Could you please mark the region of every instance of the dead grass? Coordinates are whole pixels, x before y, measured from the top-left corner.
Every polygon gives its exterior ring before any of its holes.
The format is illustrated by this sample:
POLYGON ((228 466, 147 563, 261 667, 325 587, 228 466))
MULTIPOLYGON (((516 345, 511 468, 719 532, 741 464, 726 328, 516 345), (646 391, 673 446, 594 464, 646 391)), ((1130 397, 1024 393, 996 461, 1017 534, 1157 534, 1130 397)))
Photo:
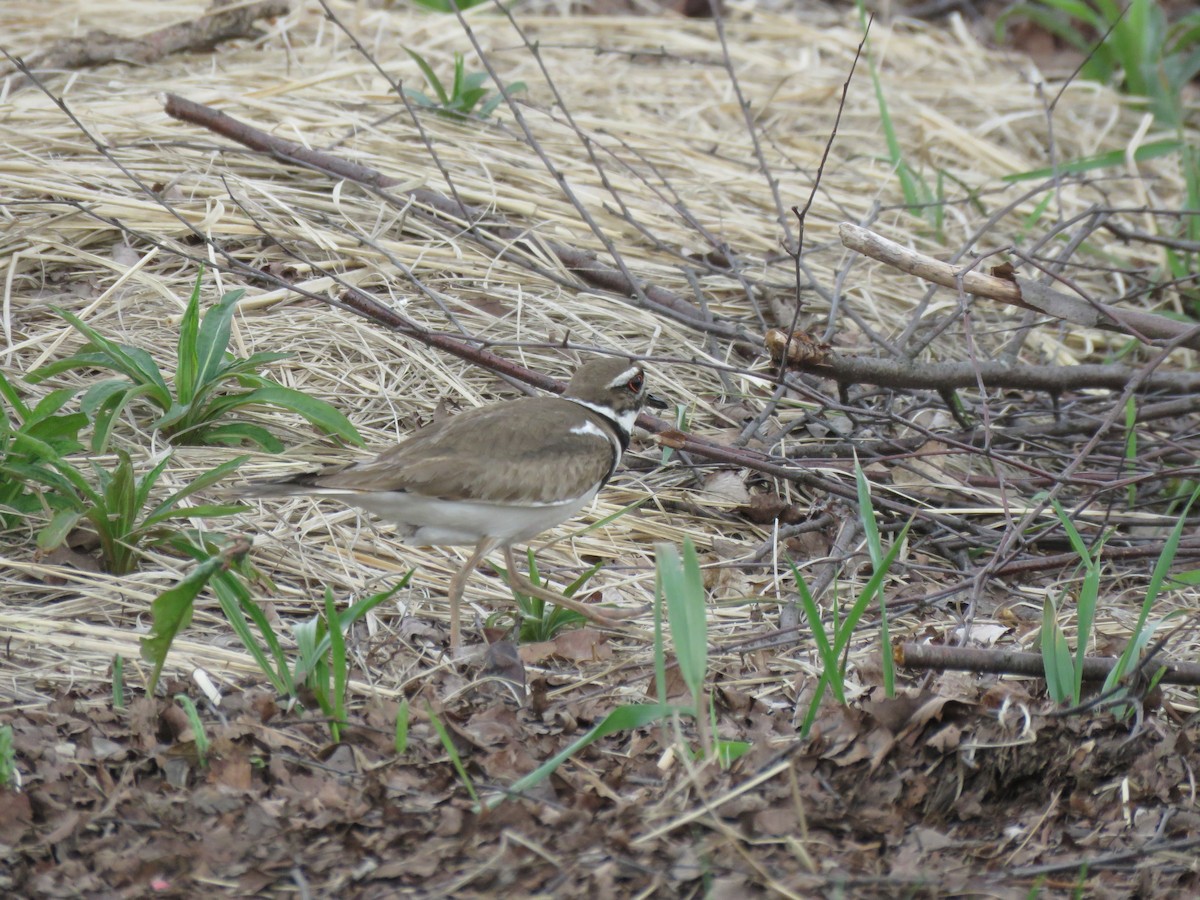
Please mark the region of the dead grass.
MULTIPOLYGON (((340 293, 328 272, 434 330, 472 336, 531 369, 566 375, 580 347, 634 354, 645 359, 656 391, 691 408, 692 431, 728 443, 772 395, 767 361, 574 282, 543 253, 543 274, 347 182, 283 165, 168 119, 159 94, 172 92, 403 180, 447 193, 446 176, 466 201, 526 226, 535 253, 538 238, 604 251, 502 107, 494 123, 420 118, 437 162, 386 84, 316 3, 299 3, 258 38, 144 65, 42 75, 78 125, 34 86, 9 94, 0 110, 0 364, 11 379, 77 347, 77 337, 48 310, 64 305, 108 336, 149 349, 168 371, 180 315, 200 260, 212 256, 188 231, 198 229, 249 265, 286 273, 309 292, 340 293)), ((940 883, 951 893, 1001 883, 986 862, 965 854, 953 879, 911 844, 913 820, 896 809, 937 808, 920 826, 951 831, 952 805, 903 803, 898 795, 846 799, 868 835, 902 850, 906 869, 865 862, 833 805, 820 807, 819 839, 756 817, 802 803, 821 781, 817 766, 842 754, 839 765, 869 785, 876 772, 856 754, 885 754, 872 727, 849 715, 802 752, 793 729, 820 669, 804 640, 758 650, 748 642, 771 635, 792 594, 789 553, 816 572, 829 548, 829 536, 768 551, 760 564, 754 551, 772 538, 772 526, 750 522, 745 492, 779 494, 783 504, 824 509, 825 494, 735 469, 736 482, 710 480, 702 459, 656 466, 661 450, 647 439, 587 517, 536 543, 539 567, 567 582, 596 558, 605 599, 638 606, 653 599, 653 543, 691 537, 703 551, 714 599, 713 668, 727 714, 752 722, 753 763, 731 773, 690 773, 678 760, 653 769, 663 746, 646 736, 579 767, 558 795, 568 805, 583 796, 604 822, 602 843, 621 833, 644 843, 611 850, 592 877, 553 845, 555 817, 544 810, 489 824, 476 852, 467 837, 431 869, 424 890, 484 889, 508 861, 536 857, 540 871, 570 871, 562 890, 683 893, 719 858, 719 884, 810 897, 840 877, 872 872, 861 893, 940 883), (756 773, 773 772, 771 798, 747 806, 756 773), (597 531, 588 522, 649 498, 642 508, 597 531), (800 775, 776 774, 777 754, 801 753, 800 775), (678 838, 697 822, 712 842, 678 838)), ((613 18, 519 15, 534 40, 575 125, 568 124, 537 69, 536 60, 503 19, 478 9, 467 17, 491 62, 507 81, 531 86, 520 99, 539 146, 640 278, 694 296, 677 252, 692 258, 709 310, 758 331, 790 319, 796 287, 784 235, 709 22, 622 16, 613 18), (736 252, 743 276, 705 268, 710 248, 680 208, 736 252), (609 182, 602 184, 576 132, 586 134, 609 182)), ((993 222, 956 187, 941 243, 901 207, 865 66, 852 88, 806 233, 806 271, 820 289, 805 293, 801 324, 819 334, 838 290, 833 339, 840 351, 873 353, 870 334, 893 338, 921 315, 920 334, 960 308, 953 291, 919 304, 923 287, 884 268, 853 259, 836 242, 839 221, 872 221, 876 230, 944 258, 973 240, 971 252, 988 255, 1048 222, 1005 176, 1047 165, 1047 124, 1026 60, 984 50, 956 23, 878 27, 872 45, 907 159, 929 176, 942 169, 991 209, 1012 208, 993 222)), ((478 715, 481 698, 437 660, 446 617, 443 599, 458 558, 445 550, 410 551, 353 512, 305 501, 270 504, 239 519, 278 591, 263 598, 283 623, 312 615, 326 584, 343 600, 380 589, 417 567, 411 586, 356 636, 353 700, 366 722, 387 728, 387 714, 369 711, 399 697, 461 698, 478 715)), ((205 293, 249 287, 233 334, 238 353, 287 350, 292 358, 271 368, 285 384, 329 400, 349 414, 372 448, 384 446, 443 413, 512 393, 492 375, 346 313, 212 270, 205 293)), ((124 579, 52 565, 34 558, 29 533, 9 534, 0 576, 0 673, 12 716, 77 697, 80 709, 102 710, 114 653, 136 660, 150 600, 188 568, 181 559, 156 555, 124 579)), ((732 63, 785 206, 803 205, 860 37, 851 15, 817 24, 733 2, 726 22, 732 63)), ((998 467, 1010 485, 966 482, 997 471, 984 457, 934 448, 897 466, 878 461, 869 469, 879 494, 952 514, 999 535, 1034 502, 1017 469, 998 467)), ((199 15, 203 3, 7 1, 2 43, 17 56, 92 28, 140 30, 199 15)), ((617 640, 609 662, 543 662, 528 668, 555 715, 582 719, 643 695, 651 667, 651 647, 617 640)), ((454 17, 336 3, 338 15, 392 75, 424 90, 407 45, 448 74, 454 51, 469 51, 454 17)), ((1053 124, 1058 160, 1132 146, 1156 136, 1110 91, 1072 84, 1058 100, 1053 124)), ((1177 163, 1170 156, 1084 183, 1063 183, 1051 208, 1064 221, 1102 199, 1111 206, 1178 208, 1184 191, 1177 163)), ((973 629, 1028 649, 1044 602, 1078 577, 1071 570, 977 586, 973 629)), ((200 666, 226 691, 257 682, 213 601, 176 642, 167 669, 180 677, 200 666)), ((771 451, 855 430, 857 437, 905 434, 906 418, 935 431, 955 430, 937 401, 902 404, 866 434, 841 411, 806 419, 811 397, 795 395, 770 420, 800 426, 771 451)), ((968 332, 958 323, 926 347, 919 359, 995 356, 1020 318, 1002 308, 974 307, 968 332)), ((285 415, 260 414, 289 447, 281 457, 258 454, 242 470, 248 478, 340 460, 347 453, 285 415)), ((1101 360, 1124 340, 1109 334, 1044 325, 1033 329, 1021 359, 1059 364, 1101 360)), ((904 577, 888 590, 923 602, 962 577, 946 559, 970 558, 970 541, 944 558, 916 544, 905 555, 904 577)), ((1113 297, 1125 280, 1115 269, 1156 265, 1161 251, 1109 240, 1102 267, 1071 275, 1085 289, 1113 297)), ((899 602, 892 621, 894 635, 944 635, 960 627, 963 606, 899 602)), ((1106 652, 1129 630, 1145 570, 1114 573, 1113 601, 1099 624, 1106 652)), ((421 771, 438 773, 439 793, 421 795, 442 828, 425 853, 460 835, 448 818, 457 787, 433 741, 421 771)), ((848 695, 864 700, 878 686, 878 645, 873 627, 852 648, 848 695)), ((234 453, 177 450, 164 486, 177 487, 234 453)), ((116 443, 147 465, 167 448, 130 419, 117 432, 116 443)), ((499 580, 471 579, 465 601, 479 615, 501 606, 499 580)), ((520 759, 481 766, 497 782, 555 749, 539 736, 520 759)), ((984 692, 949 677, 933 686, 956 703, 984 692)), ((1075 853, 1043 834, 1028 864, 1075 853)), ((1043 398, 995 398, 991 415, 1022 405, 1048 416, 1043 398)), ((852 484, 845 460, 814 462, 813 471, 852 484)), ((838 595, 844 600, 870 573, 846 566, 838 595)), ((319 877, 350 890, 333 852, 319 877)), ((1136 518, 1104 520, 1127 535, 1150 534, 1136 518)), ((1049 800, 1033 797, 1013 821, 1037 827, 1033 811, 1049 800)), ((1194 659, 1195 633, 1185 633, 1169 652, 1194 659)), ((421 884, 417 866, 379 884, 421 884)), ((1171 694, 1180 714, 1195 713, 1194 697, 1171 694)), ((1173 602, 1195 610, 1195 590, 1182 591, 1173 602)), ((1176 352, 1171 363, 1194 367, 1194 354, 1176 352)), ((919 752, 904 747, 904 762, 920 768, 919 752)))

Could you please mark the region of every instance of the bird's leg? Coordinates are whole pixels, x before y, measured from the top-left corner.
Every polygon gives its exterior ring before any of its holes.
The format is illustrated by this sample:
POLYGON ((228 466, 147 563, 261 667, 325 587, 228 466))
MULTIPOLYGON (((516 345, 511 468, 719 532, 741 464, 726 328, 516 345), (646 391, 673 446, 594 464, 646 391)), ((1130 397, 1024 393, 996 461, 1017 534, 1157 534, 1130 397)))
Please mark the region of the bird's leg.
POLYGON ((467 579, 481 561, 494 547, 495 543, 493 539, 485 537, 479 541, 471 554, 455 574, 451 581, 448 595, 450 606, 450 648, 452 653, 456 652, 459 648, 461 636, 460 617, 460 603, 467 579))
POLYGON ((517 570, 512 546, 505 546, 505 560, 508 572, 509 585, 513 589, 520 592, 577 612, 590 621, 606 627, 614 627, 620 624, 620 620, 640 615, 640 611, 601 609, 578 601, 537 585, 517 570))

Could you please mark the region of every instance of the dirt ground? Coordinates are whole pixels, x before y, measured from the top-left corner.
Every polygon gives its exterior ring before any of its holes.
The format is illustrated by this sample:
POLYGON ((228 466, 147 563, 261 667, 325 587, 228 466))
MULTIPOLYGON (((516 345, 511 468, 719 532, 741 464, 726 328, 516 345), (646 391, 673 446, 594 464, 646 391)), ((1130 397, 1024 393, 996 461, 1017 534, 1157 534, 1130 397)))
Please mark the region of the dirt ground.
MULTIPOLYGON (((326 587, 343 607, 415 571, 412 583, 348 631, 348 724, 336 743, 317 705, 278 697, 207 592, 173 646, 156 696, 139 653, 153 599, 190 571, 191 561, 157 548, 127 577, 104 573, 86 539, 48 556, 36 550, 37 516, 0 535, 0 724, 12 726, 18 786, 0 790, 0 893, 15 897, 1184 897, 1200 893, 1196 688, 1128 683, 1126 717, 1110 703, 1053 704, 1040 677, 900 668, 895 698, 884 689, 881 612, 892 643, 1035 652, 1049 601, 1073 647, 1083 571, 1045 497, 1053 491, 1103 561, 1102 598, 1088 655, 1115 658, 1135 627, 1154 564, 1195 480, 1200 438, 1191 338, 1140 343, 1104 322, 1090 328, 932 287, 845 250, 838 224, 856 222, 936 259, 990 266, 1012 259, 1087 298, 1195 322, 1195 277, 1166 273, 1187 244, 1138 239, 1176 225, 1188 191, 1177 154, 1138 154, 1163 134, 1131 100, 1079 82, 1055 99, 1017 49, 989 47, 970 18, 877 21, 822 162, 862 31, 845 6, 727 3, 721 26, 647 5, 516 4, 517 30, 482 8, 460 21, 387 2, 289 3, 205 39, 198 1, 17 2, 0 8, 0 46, 34 66, 35 81, 10 71, 0 108, 4 375, 30 397, 100 376, 78 371, 36 387, 22 377, 80 344, 50 306, 64 307, 171 368, 180 312, 203 262, 208 293, 246 287, 230 350, 292 352, 271 375, 338 406, 376 449, 445 414, 508 396, 529 371, 563 377, 586 352, 602 348, 644 359, 653 388, 689 414, 639 431, 619 474, 584 517, 533 542, 540 570, 560 587, 602 561, 585 599, 640 610, 641 636, 579 627, 521 647, 487 614, 507 608, 501 579, 484 565, 467 586, 469 662, 448 660, 445 591, 460 555, 400 547, 364 515, 307 501, 253 507, 226 530, 254 541, 255 599, 284 638, 318 609, 326 587), (708 599, 710 727, 684 716, 603 736, 528 791, 510 787, 621 708, 658 697, 653 644, 656 542, 698 546, 708 599), (854 458, 868 475, 886 547, 912 522, 896 564, 845 648, 847 706, 826 697, 806 738, 800 729, 823 670, 789 560, 808 578, 828 628, 842 619, 872 571, 855 501, 854 458), (455 52, 486 56, 521 93, 486 126, 421 114, 417 129, 377 68, 422 85, 405 46, 448 74, 455 52), (164 91, 224 112, 293 148, 276 156, 165 111, 164 91), (763 335, 795 325, 819 360, 781 384, 763 335), (871 68, 877 69, 907 166, 933 192, 913 211, 884 136, 871 68), (1124 149, 1112 166, 1076 177, 1013 178, 1062 161, 1124 149), (902 377, 831 376, 850 357, 903 361, 902 377), (177 26, 191 43, 115 46, 94 28, 130 36, 177 26), (1125 387, 1029 385, 1124 366, 1125 387), (359 164, 391 181, 314 170, 301 150, 359 164), (435 205, 455 192, 489 217, 487 234, 435 205), (357 290, 410 325, 356 315, 345 300, 357 290), (823 176, 795 259, 796 219, 819 169, 823 176), (961 363, 971 377, 949 388, 935 380, 934 363, 961 363), (701 753, 708 731, 742 753, 730 762, 701 753), (508 385, 480 362, 482 349, 514 364, 508 385), (990 383, 992 361, 1031 380, 990 383), (116 57, 84 65, 80 41, 116 57), (612 269, 596 278, 564 246, 612 269), (114 702, 114 658, 125 661, 119 704, 114 702), (612 287, 630 272, 648 295, 612 287), (200 736, 176 697, 198 705, 200 736)), ((1196 662, 1200 533, 1190 520, 1151 620, 1162 627, 1159 661, 1196 662)), ((241 474, 264 478, 355 456, 294 416, 265 409, 248 414, 287 444, 284 454, 252 453, 241 474)), ((170 450, 131 409, 112 439, 147 469, 170 450)), ((178 447, 165 486, 176 490, 235 449, 178 447)), ((684 704, 684 682, 671 666, 663 690, 684 704)), ((1060 48, 1036 46, 1049 72, 1060 48)))

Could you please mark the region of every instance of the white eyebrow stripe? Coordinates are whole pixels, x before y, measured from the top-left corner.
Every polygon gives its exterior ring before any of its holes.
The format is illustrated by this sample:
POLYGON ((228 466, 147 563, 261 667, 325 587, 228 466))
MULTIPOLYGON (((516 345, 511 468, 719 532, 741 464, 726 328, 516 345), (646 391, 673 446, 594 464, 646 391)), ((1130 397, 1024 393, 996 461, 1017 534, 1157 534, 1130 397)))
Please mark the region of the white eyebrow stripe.
POLYGON ((636 365, 626 370, 621 374, 615 378, 609 383, 608 388, 613 389, 624 386, 639 374, 640 370, 636 365))

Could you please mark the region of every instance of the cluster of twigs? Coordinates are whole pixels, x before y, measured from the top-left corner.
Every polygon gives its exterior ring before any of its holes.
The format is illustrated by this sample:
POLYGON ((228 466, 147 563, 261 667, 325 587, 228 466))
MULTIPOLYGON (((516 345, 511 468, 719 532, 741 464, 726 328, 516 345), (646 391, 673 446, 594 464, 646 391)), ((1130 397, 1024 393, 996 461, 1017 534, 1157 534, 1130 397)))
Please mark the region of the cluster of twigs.
MULTIPOLYGON (((972 254, 988 240, 990 224, 1063 181, 1056 175, 995 212, 945 263, 920 255, 867 230, 870 219, 841 225, 842 242, 852 250, 830 280, 812 274, 812 251, 791 231, 790 214, 777 190, 773 194, 783 253, 775 260, 795 269, 794 295, 781 291, 781 269, 721 240, 673 199, 671 183, 638 175, 642 188, 670 203, 710 252, 700 256, 670 248, 649 230, 610 182, 609 163, 560 98, 561 110, 622 220, 694 287, 691 298, 643 276, 570 187, 512 96, 504 96, 515 126, 558 185, 599 252, 574 242, 541 238, 525 223, 467 203, 400 86, 376 63, 408 113, 447 189, 414 188, 334 152, 312 149, 188 98, 167 94, 167 115, 296 169, 355 184, 424 229, 474 241, 487 252, 569 292, 587 290, 664 318, 695 333, 708 349, 708 358, 669 360, 708 368, 730 388, 732 375, 760 386, 738 439, 717 441, 645 414, 639 422, 691 466, 747 469, 780 494, 797 485, 810 502, 855 501, 854 485, 843 475, 854 456, 873 473, 892 473, 875 497, 878 510, 897 527, 912 518, 924 551, 948 560, 954 577, 925 602, 966 598, 967 620, 994 578, 1067 566, 1072 555, 1045 555, 1062 547, 1061 533, 1038 525, 1054 500, 1062 501, 1094 536, 1110 531, 1103 553, 1112 563, 1155 556, 1161 538, 1128 528, 1169 524, 1175 498, 1168 486, 1196 476, 1196 375, 1178 364, 1186 349, 1200 349, 1200 327, 1137 309, 1132 302, 1179 286, 1146 283, 1124 296, 1096 297, 1094 284, 1106 274, 1078 258, 1079 247, 1112 232, 1135 242, 1141 234, 1121 224, 1130 216, 1170 215, 1164 210, 1093 207, 1085 215, 1060 219, 1029 248, 991 250, 1038 273, 1034 279, 1014 277, 1011 266, 984 275, 972 254), (900 334, 880 334, 848 299, 847 286, 867 276, 859 254, 874 257, 929 282, 900 334), (1128 337, 1131 350, 1122 361, 1069 365, 1027 364, 1027 340, 1039 329, 1079 329, 1128 337), (700 281, 711 276, 738 286, 740 314, 718 311, 700 281), (1026 315, 1001 345, 985 333, 1001 319, 984 298, 1019 307, 1026 315), (964 345, 957 361, 931 362, 939 338, 952 333, 964 345), (849 331, 871 346, 853 353, 834 349, 849 331), (945 287, 955 292, 952 309, 933 301, 945 287), (805 414, 780 416, 780 409, 805 404, 805 414), (799 439, 817 428, 831 435, 823 440, 799 439)), ((242 247, 202 232, 77 121, 80 131, 151 200, 166 208, 205 251, 135 230, 76 203, 77 208, 126 232, 130 238, 200 262, 210 255, 225 272, 354 312, 380 326, 533 387, 561 391, 562 383, 516 363, 496 345, 471 333, 442 305, 447 328, 431 329, 329 271, 263 222, 256 225, 283 255, 341 285, 335 293, 308 292, 280 269, 246 261, 242 247)), ((764 184, 776 186, 752 118, 746 123, 764 184)), ((465 17, 460 25, 503 93, 503 83, 465 17)), ((30 65, 10 57, 14 67, 73 115, 30 65)), ((322 1, 326 14, 374 64, 370 52, 322 1)), ((397 259, 415 289, 440 306, 439 298, 397 259)), ((1180 558, 1200 558, 1200 542, 1184 539, 1180 558)), ((538 47, 509 16, 530 54, 540 60, 538 47)), ((732 86, 739 82, 727 52, 723 64, 732 86)), ((790 533, 777 523, 776 540, 790 533)))

